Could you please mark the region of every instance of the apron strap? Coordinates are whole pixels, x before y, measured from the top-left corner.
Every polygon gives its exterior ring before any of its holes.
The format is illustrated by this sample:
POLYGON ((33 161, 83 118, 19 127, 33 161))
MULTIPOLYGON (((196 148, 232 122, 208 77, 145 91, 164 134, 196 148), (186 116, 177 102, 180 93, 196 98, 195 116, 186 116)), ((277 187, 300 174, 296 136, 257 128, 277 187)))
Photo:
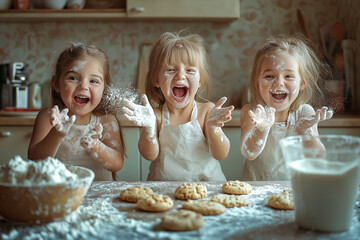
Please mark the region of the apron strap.
POLYGON ((193 108, 191 116, 191 120, 192 122, 197 121, 198 111, 196 102, 194 99, 193 104, 193 108))
MULTIPOLYGON (((162 125, 169 125, 169 111, 167 106, 165 102, 163 105, 162 114, 162 125)), ((191 114, 191 118, 190 121, 197 121, 198 112, 197 107, 196 101, 194 99, 193 104, 193 109, 191 114)))
POLYGON ((169 112, 168 108, 166 104, 166 101, 163 105, 162 114, 162 125, 161 123, 162 127, 164 125, 169 125, 169 112))

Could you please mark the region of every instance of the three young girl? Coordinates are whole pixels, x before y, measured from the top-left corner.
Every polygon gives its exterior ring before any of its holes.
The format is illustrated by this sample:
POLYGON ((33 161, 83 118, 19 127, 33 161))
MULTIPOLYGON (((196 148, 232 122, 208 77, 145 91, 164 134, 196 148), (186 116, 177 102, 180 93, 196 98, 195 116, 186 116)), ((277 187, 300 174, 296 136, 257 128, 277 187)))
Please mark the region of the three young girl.
MULTIPOLYGON (((200 96, 206 91, 210 93, 210 75, 207 63, 204 41, 198 34, 190 34, 183 31, 177 34, 167 32, 161 35, 152 48, 149 58, 149 68, 146 78, 146 93, 142 97, 141 105, 125 99, 124 116, 142 129, 138 145, 141 155, 151 162, 148 180, 217 181, 226 181, 219 162, 227 157, 230 147, 230 142, 222 130, 225 123, 231 120, 233 106, 223 107, 227 99, 223 97, 215 105, 200 96)), ((290 179, 278 145, 280 138, 292 135, 318 135, 317 122, 331 118, 333 112, 325 107, 316 111, 307 103, 314 97, 314 90, 320 90, 318 83, 322 64, 314 52, 302 37, 290 36, 274 38, 266 42, 256 54, 250 81, 252 102, 241 109, 241 150, 246 159, 243 175, 243 180, 282 180, 290 179)), ((116 118, 99 107, 105 89, 110 83, 109 67, 106 55, 98 48, 79 44, 67 49, 60 55, 52 81, 52 90, 53 108, 41 110, 36 120, 28 154, 30 159, 40 159, 49 156, 57 157, 66 163, 84 166, 95 171, 96 180, 109 180, 111 172, 115 172, 121 169, 124 161, 124 149, 121 132, 116 118)))

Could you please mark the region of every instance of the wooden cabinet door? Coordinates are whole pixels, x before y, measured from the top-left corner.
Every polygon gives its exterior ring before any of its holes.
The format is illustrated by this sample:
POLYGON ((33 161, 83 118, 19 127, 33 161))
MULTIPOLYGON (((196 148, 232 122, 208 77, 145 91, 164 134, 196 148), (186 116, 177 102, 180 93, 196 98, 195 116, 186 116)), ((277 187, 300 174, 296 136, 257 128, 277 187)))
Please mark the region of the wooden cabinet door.
POLYGON ((231 144, 229 153, 227 157, 227 158, 220 162, 222 169, 223 173, 224 173, 227 180, 240 180, 241 178, 243 167, 245 161, 244 157, 241 152, 240 147, 240 143, 241 131, 240 127, 224 127, 223 130, 226 135, 228 138, 231 144))
POLYGON ((0 164, 5 164, 9 162, 14 156, 18 155, 22 157, 23 159, 27 159, 27 152, 33 129, 33 126, 0 126, 0 164))
POLYGON ((240 14, 240 0, 150 0, 127 0, 127 16, 130 18, 174 19, 185 19, 187 18, 203 20, 234 20, 239 18, 240 14))
POLYGON ((117 173, 117 180, 120 181, 140 181, 140 154, 138 148, 138 140, 140 136, 140 128, 138 127, 122 127, 122 130, 125 143, 127 157, 124 159, 124 163, 123 168, 119 171, 117 173))

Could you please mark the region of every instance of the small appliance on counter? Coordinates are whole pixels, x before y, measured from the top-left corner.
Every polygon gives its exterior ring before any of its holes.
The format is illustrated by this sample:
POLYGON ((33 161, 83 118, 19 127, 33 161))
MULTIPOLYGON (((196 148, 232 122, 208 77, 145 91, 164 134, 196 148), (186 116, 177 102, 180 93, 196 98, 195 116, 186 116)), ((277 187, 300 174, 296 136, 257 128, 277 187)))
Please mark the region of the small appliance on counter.
POLYGON ((0 110, 5 109, 27 109, 29 106, 29 92, 28 69, 28 65, 23 62, 11 62, 13 63, 1 64, 0 67, 0 110))

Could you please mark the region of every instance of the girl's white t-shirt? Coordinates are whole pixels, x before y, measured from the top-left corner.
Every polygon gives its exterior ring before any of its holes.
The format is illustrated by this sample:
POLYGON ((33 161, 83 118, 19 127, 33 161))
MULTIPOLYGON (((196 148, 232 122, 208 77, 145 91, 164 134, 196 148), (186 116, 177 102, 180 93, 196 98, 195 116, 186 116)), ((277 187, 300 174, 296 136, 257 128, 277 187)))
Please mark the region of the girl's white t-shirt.
POLYGON ((66 136, 62 141, 59 147, 55 157, 61 161, 66 164, 80 166, 85 167, 92 170, 95 174, 94 181, 108 181, 112 180, 112 176, 111 172, 103 168, 103 166, 97 162, 86 152, 85 148, 81 146, 80 141, 81 138, 95 128, 96 123, 101 123, 101 116, 92 115, 89 124, 85 125, 79 125, 73 124, 69 132, 66 136))

